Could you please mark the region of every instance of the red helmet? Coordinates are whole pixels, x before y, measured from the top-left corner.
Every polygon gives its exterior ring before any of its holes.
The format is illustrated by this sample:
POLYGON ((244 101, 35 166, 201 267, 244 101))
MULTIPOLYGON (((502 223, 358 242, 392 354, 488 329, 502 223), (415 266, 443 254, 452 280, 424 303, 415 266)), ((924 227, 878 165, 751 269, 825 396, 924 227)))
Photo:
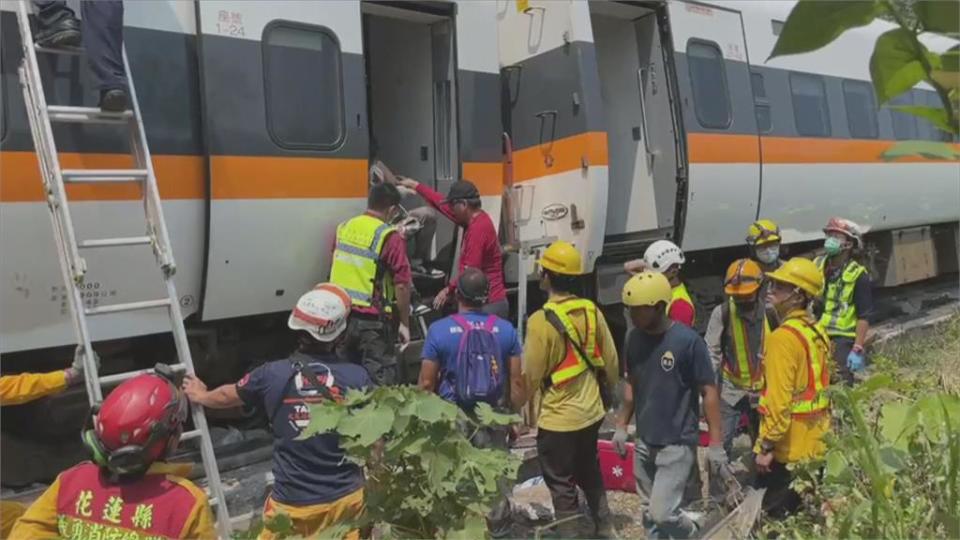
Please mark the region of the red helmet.
POLYGON ((174 381, 170 370, 165 366, 154 373, 139 375, 124 382, 111 392, 99 407, 95 407, 91 415, 92 429, 85 429, 83 440, 93 453, 94 460, 118 476, 143 474, 153 462, 163 458, 176 447, 187 415, 188 405, 174 381))
POLYGON ((834 232, 841 233, 854 241, 857 247, 862 247, 862 233, 860 227, 854 222, 844 218, 834 217, 829 220, 827 225, 823 229, 823 233, 834 232))

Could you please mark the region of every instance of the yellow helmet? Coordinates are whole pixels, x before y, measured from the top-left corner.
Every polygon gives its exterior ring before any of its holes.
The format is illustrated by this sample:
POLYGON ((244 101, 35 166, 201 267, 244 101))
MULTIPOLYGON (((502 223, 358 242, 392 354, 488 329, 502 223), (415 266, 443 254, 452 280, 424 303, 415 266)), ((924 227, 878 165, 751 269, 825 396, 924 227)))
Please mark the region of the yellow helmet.
POLYGON ((724 291, 728 296, 747 297, 755 293, 760 287, 763 276, 763 272, 758 263, 751 259, 746 258, 736 260, 728 267, 724 282, 724 291))
POLYGON ((547 248, 539 260, 539 264, 544 268, 558 274, 567 275, 582 275, 582 262, 581 255, 573 245, 565 241, 555 241, 547 248))
POLYGON ((622 303, 627 307, 646 306, 654 306, 661 302, 669 303, 672 297, 672 289, 668 279, 661 273, 645 271, 632 276, 625 284, 622 293, 622 303))
POLYGON ((822 293, 824 285, 824 278, 823 274, 816 264, 808 259, 801 257, 794 257, 787 261, 778 269, 766 274, 767 277, 776 281, 791 284, 799 288, 814 297, 818 296, 822 293))
POLYGON ((748 228, 748 233, 746 239, 747 244, 753 246, 763 245, 769 243, 781 241, 781 234, 779 226, 771 220, 767 219, 760 219, 752 223, 748 228))

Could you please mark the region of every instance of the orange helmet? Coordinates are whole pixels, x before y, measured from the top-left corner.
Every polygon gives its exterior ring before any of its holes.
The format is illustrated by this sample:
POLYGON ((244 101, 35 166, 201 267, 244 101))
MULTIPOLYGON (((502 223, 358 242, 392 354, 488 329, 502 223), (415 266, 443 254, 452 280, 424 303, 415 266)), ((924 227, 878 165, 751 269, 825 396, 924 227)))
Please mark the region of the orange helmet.
POLYGON ((735 261, 728 267, 724 282, 724 291, 727 295, 737 297, 746 297, 755 293, 760 287, 763 277, 763 273, 758 263, 751 259, 743 258, 735 261))

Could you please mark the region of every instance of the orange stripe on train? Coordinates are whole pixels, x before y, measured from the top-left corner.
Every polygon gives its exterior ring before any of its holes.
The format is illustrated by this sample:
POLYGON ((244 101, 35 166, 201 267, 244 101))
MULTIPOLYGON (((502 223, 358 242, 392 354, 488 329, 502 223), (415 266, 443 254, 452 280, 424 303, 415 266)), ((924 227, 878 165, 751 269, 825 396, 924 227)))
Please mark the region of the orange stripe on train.
MULTIPOLYGON (((898 142, 886 140, 837 139, 763 136, 758 139, 756 135, 745 135, 706 133, 689 133, 688 138, 690 163, 759 163, 761 158, 764 164, 805 164, 884 163, 881 154, 898 142)), ((938 163, 917 156, 898 159, 895 163, 915 163, 919 162, 938 163)))

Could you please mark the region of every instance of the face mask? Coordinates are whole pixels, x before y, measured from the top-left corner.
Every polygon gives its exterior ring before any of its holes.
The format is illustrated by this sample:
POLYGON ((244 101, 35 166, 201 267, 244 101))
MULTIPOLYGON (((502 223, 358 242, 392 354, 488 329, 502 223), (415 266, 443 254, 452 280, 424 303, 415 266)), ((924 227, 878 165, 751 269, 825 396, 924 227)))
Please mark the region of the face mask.
POLYGON ((759 261, 765 264, 771 264, 775 262, 779 257, 779 246, 774 246, 766 248, 758 248, 756 251, 756 256, 759 261))
POLYGON ((834 256, 838 254, 842 251, 843 243, 841 240, 835 237, 827 237, 824 243, 824 246, 826 255, 830 256, 834 256))

